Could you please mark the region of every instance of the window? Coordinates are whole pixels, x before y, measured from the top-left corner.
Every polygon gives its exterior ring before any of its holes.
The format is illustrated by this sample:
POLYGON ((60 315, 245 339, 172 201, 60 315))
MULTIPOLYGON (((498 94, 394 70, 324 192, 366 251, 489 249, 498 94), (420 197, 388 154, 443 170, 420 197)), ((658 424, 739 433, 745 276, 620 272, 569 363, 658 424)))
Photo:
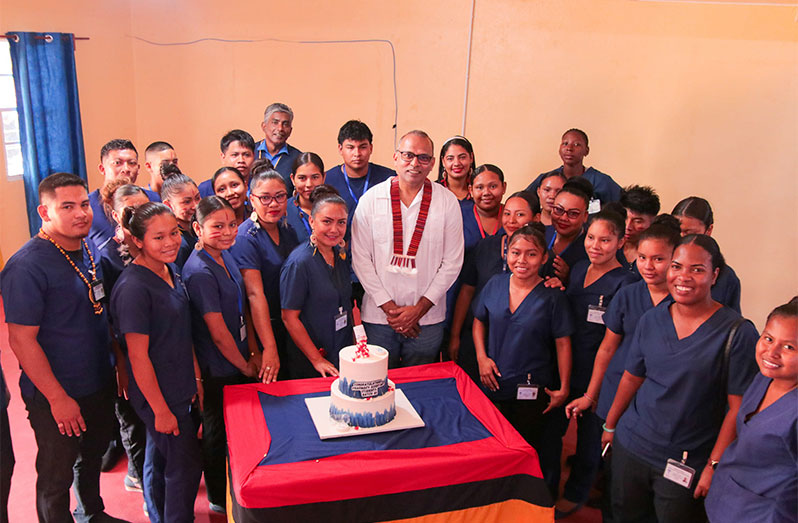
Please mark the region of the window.
POLYGON ((21 178, 23 174, 23 160, 20 139, 18 116, 16 109, 16 99, 9 46, 7 39, 0 39, 0 118, 2 125, 2 135, 6 161, 6 174, 8 179, 14 179, 21 178))

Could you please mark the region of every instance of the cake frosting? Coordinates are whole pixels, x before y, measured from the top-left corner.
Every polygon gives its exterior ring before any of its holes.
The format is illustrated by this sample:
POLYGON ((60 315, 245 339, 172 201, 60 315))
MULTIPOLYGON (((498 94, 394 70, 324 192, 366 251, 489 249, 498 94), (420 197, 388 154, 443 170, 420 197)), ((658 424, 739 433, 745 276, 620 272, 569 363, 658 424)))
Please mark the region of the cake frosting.
POLYGON ((356 427, 373 427, 383 425, 391 421, 396 416, 395 403, 395 385, 387 379, 388 361, 388 353, 386 349, 373 345, 360 344, 359 346, 349 346, 342 349, 339 354, 339 378, 334 381, 331 387, 330 416, 335 420, 356 427))

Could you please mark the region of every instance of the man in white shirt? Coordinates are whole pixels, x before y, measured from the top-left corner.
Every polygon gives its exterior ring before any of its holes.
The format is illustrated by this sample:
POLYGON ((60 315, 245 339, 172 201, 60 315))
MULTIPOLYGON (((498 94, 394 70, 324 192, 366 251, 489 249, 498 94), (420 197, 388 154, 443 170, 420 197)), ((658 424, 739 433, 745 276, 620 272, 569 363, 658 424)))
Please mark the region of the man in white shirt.
POLYGON ((363 195, 355 212, 352 228, 352 246, 353 268, 365 290, 361 315, 370 343, 384 347, 390 352, 390 368, 435 362, 442 341, 446 314, 446 292, 456 279, 462 266, 464 247, 462 218, 457 198, 444 187, 427 179, 435 162, 433 142, 424 131, 409 131, 402 137, 393 157, 397 176, 379 184, 363 195))

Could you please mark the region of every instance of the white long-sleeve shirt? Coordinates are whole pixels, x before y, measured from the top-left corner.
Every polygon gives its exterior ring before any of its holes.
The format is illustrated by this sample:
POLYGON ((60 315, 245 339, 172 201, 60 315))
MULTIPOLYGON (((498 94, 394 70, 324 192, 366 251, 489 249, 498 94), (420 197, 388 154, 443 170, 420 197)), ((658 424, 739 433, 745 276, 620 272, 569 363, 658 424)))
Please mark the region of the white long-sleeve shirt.
MULTIPOLYGON (((446 292, 459 275, 463 263, 464 245, 462 217, 458 200, 449 190, 437 183, 432 183, 432 194, 427 221, 416 257, 417 274, 411 275, 387 271, 393 252, 393 230, 389 180, 375 186, 364 194, 357 206, 352 225, 352 260, 354 271, 366 291, 361 312, 362 321, 377 324, 388 324, 386 314, 378 307, 392 299, 398 306, 414 305, 424 296, 435 305, 419 321, 419 325, 429 325, 444 321, 446 316, 446 292)), ((403 230, 403 255, 407 252, 415 227, 420 208, 423 192, 422 188, 408 207, 401 203, 403 230)))

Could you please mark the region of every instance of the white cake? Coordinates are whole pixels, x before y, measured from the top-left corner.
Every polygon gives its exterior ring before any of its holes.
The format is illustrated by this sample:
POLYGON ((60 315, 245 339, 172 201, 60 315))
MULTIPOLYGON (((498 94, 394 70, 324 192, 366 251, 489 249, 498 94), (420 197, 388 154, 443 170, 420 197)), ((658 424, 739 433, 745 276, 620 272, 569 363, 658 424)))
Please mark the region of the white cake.
POLYGON ((331 387, 330 416, 335 420, 356 427, 373 427, 383 425, 391 421, 396 416, 395 403, 395 385, 387 379, 388 361, 388 352, 384 348, 373 345, 367 345, 367 351, 358 350, 357 346, 348 346, 339 351, 339 378, 334 381, 331 387))

